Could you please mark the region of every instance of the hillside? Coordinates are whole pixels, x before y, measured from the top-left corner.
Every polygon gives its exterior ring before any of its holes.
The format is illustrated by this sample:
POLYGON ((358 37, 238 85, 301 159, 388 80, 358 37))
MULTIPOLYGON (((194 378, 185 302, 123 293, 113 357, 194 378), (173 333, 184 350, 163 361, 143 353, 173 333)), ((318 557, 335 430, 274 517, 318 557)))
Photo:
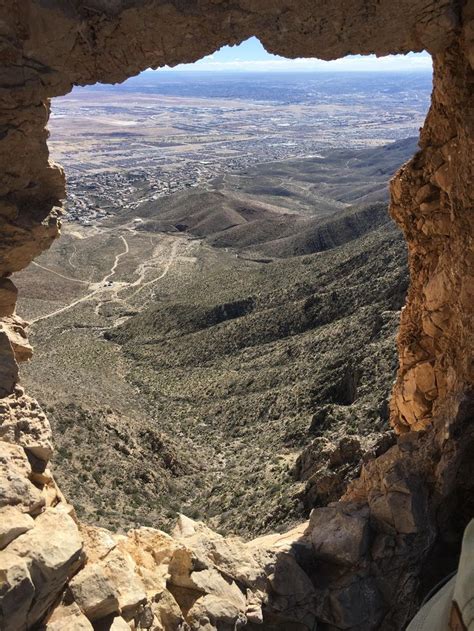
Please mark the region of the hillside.
POLYGON ((387 427, 387 399, 396 369, 395 335, 407 285, 406 254, 402 237, 386 212, 386 178, 412 149, 412 140, 376 149, 336 152, 326 157, 259 165, 243 173, 216 178, 205 188, 197 188, 117 213, 95 228, 66 227, 62 248, 50 250, 23 281, 30 291, 22 312, 35 316, 32 335, 35 346, 43 349, 23 371, 23 380, 49 412, 57 447, 54 465, 58 479, 80 515, 88 521, 121 529, 142 523, 169 529, 178 511, 204 520, 219 530, 248 536, 293 525, 314 506, 337 498, 366 455, 386 449, 392 439, 387 427), (53 281, 56 290, 46 297, 42 288, 53 281), (371 203, 360 202, 370 191, 371 203))
MULTIPOLYGON (((249 250, 254 256, 286 257, 313 253, 334 247, 363 234, 387 221, 388 180, 395 171, 416 149, 416 139, 410 138, 373 149, 354 151, 338 149, 321 156, 259 165, 242 173, 220 176, 209 184, 207 190, 192 189, 155 201, 147 201, 125 214, 132 221, 138 217, 144 220, 138 228, 145 231, 186 232, 204 239, 211 245, 249 250)), ((111 224, 118 223, 116 217, 111 224)))
POLYGON ((182 453, 176 452, 172 483, 174 498, 196 517, 204 517, 216 528, 248 534, 262 531, 278 522, 282 528, 317 503, 336 498, 348 476, 354 476, 362 453, 387 440, 387 397, 396 366, 395 335, 407 282, 403 239, 391 225, 385 225, 328 252, 272 263, 262 268, 211 273, 183 289, 183 297, 170 304, 157 303, 106 334, 106 338, 120 344, 130 364, 128 380, 146 396, 149 413, 156 421, 165 444, 177 436, 186 440, 182 453), (350 436, 353 451, 328 468, 328 462, 350 436), (253 515, 257 503, 259 520, 253 515))

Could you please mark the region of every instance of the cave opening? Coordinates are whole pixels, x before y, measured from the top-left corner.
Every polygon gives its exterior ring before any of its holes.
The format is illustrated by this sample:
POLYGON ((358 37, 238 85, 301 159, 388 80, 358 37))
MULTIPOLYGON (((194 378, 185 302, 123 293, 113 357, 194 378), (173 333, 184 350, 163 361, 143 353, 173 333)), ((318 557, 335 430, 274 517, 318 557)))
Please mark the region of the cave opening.
MULTIPOLYGON (((247 43, 210 56, 191 68, 143 73, 121 84, 78 88, 52 102, 50 156, 66 168, 68 197, 61 239, 15 280, 20 289, 19 305, 36 348, 34 360, 22 368, 22 380, 44 407, 53 426, 56 445, 55 472, 82 519, 116 529, 140 524, 170 529, 178 512, 203 520, 218 529, 249 536, 287 528, 302 521, 313 507, 338 499, 367 456, 381 453, 395 442, 388 425, 388 397, 397 366, 395 336, 408 282, 404 239, 388 217, 388 180, 416 149, 416 133, 426 115, 431 87, 430 60, 423 55, 379 60, 353 57, 346 68, 313 60, 290 60, 266 54, 261 61, 249 60, 247 43), (258 505, 260 520, 250 518, 258 505)), ((253 53, 262 45, 249 39, 253 53)))
MULTIPOLYGON (((0 625, 10 631, 46 625, 47 631, 74 626, 86 628, 265 629, 405 629, 432 585, 456 564, 462 528, 473 514, 469 473, 472 469, 472 258, 472 12, 466 3, 379 2, 348 10, 347 3, 227 2, 96 0, 68 2, 27 0, 7 6, 2 25, 1 223, 6 238, 0 242, 0 354, 2 503, 1 568, 0 625), (397 337, 399 364, 390 402, 384 401, 372 419, 389 418, 398 434, 362 456, 363 467, 339 501, 314 508, 309 521, 278 536, 285 500, 275 483, 279 464, 263 457, 284 427, 285 448, 293 449, 310 438, 310 452, 283 463, 314 479, 329 427, 349 427, 347 414, 365 399, 367 363, 354 351, 338 357, 345 344, 365 334, 372 350, 388 334, 405 289, 394 268, 394 239, 377 240, 386 224, 357 238, 367 246, 359 252, 339 241, 368 217, 359 210, 334 228, 325 223, 294 252, 293 231, 278 239, 279 257, 264 239, 251 249, 258 235, 252 198, 278 209, 297 197, 301 212, 308 200, 302 156, 293 161, 291 179, 283 169, 285 184, 251 186, 249 173, 275 177, 256 164, 238 177, 230 168, 214 179, 221 190, 204 190, 204 211, 219 201, 229 224, 240 216, 253 225, 248 243, 239 252, 225 241, 243 228, 231 225, 212 243, 196 233, 190 217, 174 217, 172 177, 165 178, 160 216, 174 219, 165 227, 134 211, 121 231, 112 215, 64 230, 63 251, 50 249, 48 259, 37 259, 56 239, 65 187, 61 168, 48 159, 47 132, 50 99, 68 94, 73 85, 120 82, 146 68, 196 61, 224 44, 236 44, 256 32, 268 50, 290 58, 321 57, 330 61, 350 53, 386 55, 428 49, 433 59, 433 87, 430 108, 419 137, 419 150, 398 172, 390 185, 390 214, 404 233, 409 253, 410 283, 397 337), (142 520, 143 489, 171 483, 187 480, 186 497, 199 489, 189 472, 215 464, 224 485, 216 488, 220 503, 230 488, 226 513, 233 530, 246 534, 237 522, 246 505, 234 491, 242 492, 252 509, 243 520, 258 532, 274 532, 250 541, 220 534, 181 515, 171 536, 149 527, 115 534, 142 520), (51 426, 29 389, 28 364, 20 386, 18 364, 32 356, 21 314, 33 311, 32 339, 41 352, 34 361, 42 382, 37 390, 57 434, 69 438, 54 451, 72 471, 79 499, 79 521, 47 468, 53 454, 51 426), (326 334, 348 300, 359 310, 360 323, 341 338, 347 318, 339 317, 334 335, 307 341, 313 330, 326 334), (8 277, 28 266, 38 275, 22 285, 19 313, 15 312, 17 289, 8 277), (316 411, 300 426, 280 407, 283 400, 316 411), (252 437, 240 423, 239 401, 262 421, 252 437), (219 460, 211 450, 230 434, 227 421, 232 421, 232 450, 219 460), (294 387, 305 360, 314 368, 305 389, 294 387), (372 294, 389 302, 377 315, 363 304, 372 294), (372 282, 362 287, 353 265, 370 267, 372 282), (327 379, 319 379, 313 361, 322 355, 327 379), (326 287, 325 269, 338 274, 339 285, 326 287), (237 466, 248 452, 253 478, 237 466), (267 510, 261 499, 274 498, 281 511, 267 510), (264 353, 251 343, 266 333, 264 353), (379 287, 378 267, 391 277, 379 287), (251 492, 263 481, 271 484, 259 495, 251 492), (169 433, 155 432, 157 423, 168 423, 169 433), (258 397, 269 392, 261 417, 258 397), (112 489, 107 498, 94 496, 97 489, 112 489), (244 347, 235 346, 245 323, 244 347), (92 526, 90 522, 111 524, 112 531, 92 526), (79 405, 84 394, 92 404, 86 409, 79 405), (228 415, 227 401, 234 402, 235 416, 228 415), (196 283, 185 271, 200 270, 196 283), (207 439, 196 450, 197 433, 207 439), (178 286, 181 300, 169 301, 178 286), (178 421, 186 411, 186 432, 178 421), (147 298, 153 305, 137 309, 147 298), (290 388, 279 389, 282 377, 290 388), (352 253, 337 257, 348 246, 352 253)), ((361 446, 352 433, 327 452, 327 476, 318 482, 325 493, 346 464, 357 466, 361 446)), ((108 130, 107 116, 99 128, 112 139, 132 142, 138 131, 121 123, 108 130)), ((155 525, 163 523, 150 495, 145 506, 155 525)), ((92 162, 101 159, 90 133, 85 147, 92 162)), ((78 203, 103 183, 98 173, 83 196, 79 190, 78 203)), ((326 180, 320 182, 319 203, 331 201, 326 180)), ((337 129, 339 138, 351 137, 353 124, 337 129)), ((283 222, 301 228, 293 211, 283 222)), ((385 170, 379 156, 374 167, 381 178, 385 170)), ((176 151, 175 138, 159 151, 176 151)), ((353 155, 343 163, 353 177, 353 155)), ((216 228, 205 212, 200 224, 216 228)), ((67 495, 73 498, 65 478, 59 478, 67 495)), ((178 194, 194 196, 196 186, 178 194)))

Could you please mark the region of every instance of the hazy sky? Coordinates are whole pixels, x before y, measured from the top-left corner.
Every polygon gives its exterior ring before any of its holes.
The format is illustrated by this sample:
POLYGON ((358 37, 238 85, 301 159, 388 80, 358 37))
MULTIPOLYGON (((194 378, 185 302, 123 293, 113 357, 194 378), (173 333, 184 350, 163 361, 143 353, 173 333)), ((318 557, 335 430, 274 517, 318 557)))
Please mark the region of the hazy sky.
POLYGON ((373 55, 369 56, 350 55, 344 58, 328 62, 315 59, 299 59, 291 60, 267 53, 258 39, 253 37, 237 46, 226 46, 193 64, 182 64, 174 68, 174 70, 185 70, 258 71, 282 71, 295 70, 304 71, 313 70, 370 71, 395 70, 400 71, 431 70, 431 56, 427 53, 410 53, 406 55, 395 55, 377 58, 373 55))

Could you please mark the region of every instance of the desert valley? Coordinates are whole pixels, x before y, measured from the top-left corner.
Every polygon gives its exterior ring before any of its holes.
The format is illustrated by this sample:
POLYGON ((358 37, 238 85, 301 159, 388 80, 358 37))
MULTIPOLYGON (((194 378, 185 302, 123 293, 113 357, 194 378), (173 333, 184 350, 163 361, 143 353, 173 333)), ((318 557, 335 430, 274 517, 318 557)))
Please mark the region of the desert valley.
POLYGON ((169 530, 179 512, 204 521, 219 531, 248 537, 299 523, 313 507, 338 499, 365 459, 388 448, 395 441, 388 424, 388 399, 397 366, 395 336, 408 282, 404 239, 387 214, 388 180, 416 149, 416 133, 427 109, 431 80, 429 73, 242 74, 145 73, 121 85, 78 89, 52 104, 51 157, 64 165, 70 185, 61 239, 15 279, 20 291, 19 304, 37 352, 22 369, 22 381, 46 409, 55 431, 55 472, 82 519, 121 530, 141 523, 169 530))

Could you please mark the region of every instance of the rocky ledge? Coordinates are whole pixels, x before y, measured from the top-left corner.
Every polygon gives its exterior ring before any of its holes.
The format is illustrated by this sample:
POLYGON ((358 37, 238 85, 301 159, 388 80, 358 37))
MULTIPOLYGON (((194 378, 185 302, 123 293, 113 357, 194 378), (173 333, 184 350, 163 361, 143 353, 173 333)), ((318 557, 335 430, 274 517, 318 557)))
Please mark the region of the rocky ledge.
POLYGON ((1 426, 0 459, 1 474, 0 499, 0 598, 1 608, 0 627, 5 631, 16 631, 39 626, 47 631, 101 629, 151 629, 155 630, 202 629, 236 629, 249 624, 262 624, 264 607, 283 621, 315 620, 314 586, 295 558, 295 550, 310 552, 312 544, 304 535, 307 523, 284 536, 275 535, 247 543, 236 537, 224 537, 181 515, 172 536, 153 528, 138 528, 123 535, 78 523, 73 507, 64 499, 47 467, 51 449, 49 422, 34 402, 17 389, 16 393, 2 402, 8 421, 1 426))
POLYGON ((438 486, 434 497, 431 479, 432 464, 440 454, 431 433, 406 433, 382 455, 365 463, 360 478, 351 483, 344 499, 313 510, 309 521, 287 533, 264 536, 249 542, 233 536, 224 537, 181 515, 172 535, 146 527, 130 530, 126 535, 79 523, 72 506, 64 499, 47 466, 52 453, 50 424, 36 402, 17 387, 12 395, 1 400, 0 453, 0 627, 3 631, 114 629, 190 630, 223 631, 238 629, 301 630, 314 629, 317 623, 324 629, 401 629, 412 614, 420 568, 436 538, 431 511, 446 503, 446 493, 465 473, 459 463, 469 466, 469 409, 461 405, 446 453, 461 454, 461 459, 440 458, 438 486))

